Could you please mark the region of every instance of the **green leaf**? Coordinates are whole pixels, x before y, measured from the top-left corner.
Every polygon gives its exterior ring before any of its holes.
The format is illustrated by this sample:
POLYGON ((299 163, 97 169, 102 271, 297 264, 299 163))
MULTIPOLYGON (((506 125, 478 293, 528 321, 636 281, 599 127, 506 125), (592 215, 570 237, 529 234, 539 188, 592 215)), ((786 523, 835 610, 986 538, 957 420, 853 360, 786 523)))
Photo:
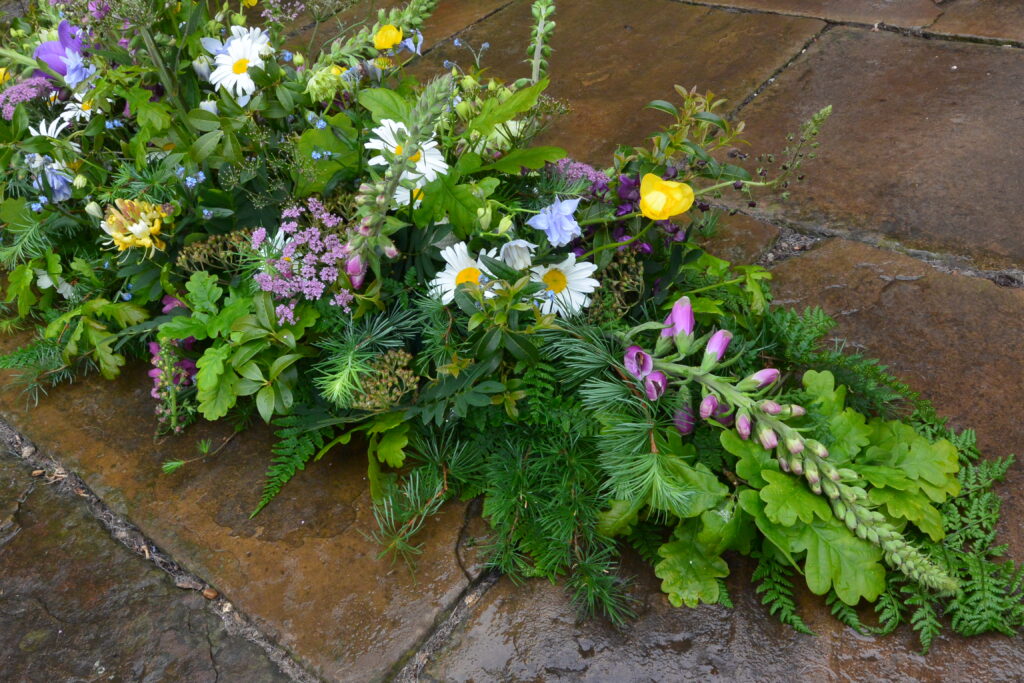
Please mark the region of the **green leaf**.
POLYGON ((637 520, 639 511, 642 506, 635 502, 620 500, 612 500, 608 509, 599 512, 597 518, 597 532, 609 538, 630 533, 637 520))
POLYGON ((214 338, 218 337, 227 338, 232 330, 233 325, 241 316, 245 315, 250 311, 251 303, 251 299, 245 298, 239 298, 230 301, 227 305, 211 318, 207 324, 207 332, 210 338, 214 338))
POLYGON ((933 501, 941 503, 949 496, 956 496, 961 489, 956 475, 959 470, 959 460, 956 447, 946 439, 941 439, 933 443, 918 434, 913 428, 898 421, 884 421, 875 417, 868 425, 872 430, 871 445, 862 456, 863 464, 887 466, 901 472, 933 501))
POLYGON ((217 303, 224 291, 217 285, 217 278, 205 271, 194 272, 186 284, 186 288, 189 293, 188 300, 193 310, 210 314, 217 313, 217 303))
POLYGON ((481 135, 486 136, 492 132, 496 126, 509 120, 535 106, 539 96, 548 85, 548 80, 544 79, 533 86, 517 91, 503 102, 499 102, 497 98, 492 97, 484 101, 479 114, 467 124, 468 131, 478 131, 481 135))
POLYGON ((933 507, 925 496, 887 488, 876 488, 869 492, 869 499, 878 506, 885 505, 888 514, 892 517, 905 519, 913 523, 930 536, 932 540, 938 542, 944 538, 945 534, 942 516, 938 510, 933 507))
POLYGON ((529 148, 513 150, 498 160, 480 169, 482 171, 498 171, 511 174, 518 174, 523 167, 530 169, 540 169, 546 164, 564 158, 567 154, 565 150, 557 147, 547 146, 538 146, 529 148))
POLYGON ((140 124, 147 127, 154 133, 158 133, 167 129, 170 125, 171 118, 169 113, 169 109, 167 105, 159 102, 144 102, 138 108, 137 115, 137 119, 140 124))
POLYGON ((269 423, 273 416, 276 399, 274 387, 270 385, 266 385, 261 388, 256 396, 257 409, 264 422, 269 423))
POLYGON ((216 130, 220 128, 220 120, 217 115, 205 110, 196 108, 190 111, 187 117, 192 126, 199 131, 208 132, 216 130))
POLYGON ((419 212, 437 219, 446 213, 457 235, 463 237, 472 233, 478 225, 477 210, 485 207, 486 201, 474 192, 474 186, 470 184, 460 184, 449 174, 438 178, 424 188, 424 196, 419 212))
POLYGON ((667 595, 670 602, 677 607, 683 606, 695 607, 701 602, 713 604, 718 602, 720 588, 718 580, 729 575, 728 565, 718 556, 714 554, 697 539, 693 524, 684 523, 677 527, 675 534, 677 540, 662 545, 658 550, 658 555, 663 559, 655 565, 655 574, 662 579, 661 588, 667 595))
POLYGON ((765 470, 760 474, 769 484, 759 491, 760 498, 765 502, 765 514, 774 522, 787 526, 793 526, 798 519, 809 524, 817 517, 823 520, 833 519, 832 512, 827 502, 809 490, 802 481, 788 474, 770 470, 765 470))
POLYGON ((224 417, 237 400, 236 391, 239 379, 233 370, 226 365, 233 349, 227 344, 219 344, 208 348, 196 364, 198 369, 196 380, 199 409, 205 418, 212 421, 224 417))
POLYGON ((752 486, 760 489, 768 484, 761 472, 765 470, 778 470, 779 466, 770 452, 761 447, 756 440, 743 440, 732 430, 721 431, 720 438, 720 443, 726 451, 738 457, 735 469, 737 475, 752 486))
POLYGON ((821 372, 808 369, 803 375, 802 382, 808 393, 815 397, 815 402, 824 414, 836 414, 842 411, 845 405, 846 387, 841 385, 837 389, 833 373, 826 371, 821 372))
POLYGON ((376 456, 379 461, 393 468, 398 468, 403 465, 405 458, 404 448, 408 443, 408 423, 403 423, 384 433, 381 437, 376 449, 376 456))
POLYGON ((32 285, 35 277, 32 266, 33 262, 20 264, 8 274, 7 302, 17 301, 18 317, 26 317, 39 299, 32 290, 32 285))
POLYGON ((158 337, 162 340, 179 340, 194 337, 198 340, 202 340, 207 338, 207 327, 205 322, 194 317, 188 316, 176 316, 169 321, 160 325, 158 329, 158 337))
POLYGON ((120 368, 126 363, 123 356, 113 352, 111 344, 115 338, 105 326, 92 319, 83 317, 80 324, 85 331, 89 342, 93 348, 93 354, 99 365, 100 371, 104 378, 111 380, 117 377, 120 373, 120 368))
POLYGON ((748 552, 755 533, 754 526, 750 522, 749 518, 739 505, 736 498, 730 498, 714 509, 703 512, 700 517, 702 525, 696 539, 707 548, 713 555, 718 555, 727 550, 732 549, 744 553, 748 552))
POLYGON ((790 551, 792 530, 772 522, 764 512, 764 504, 755 490, 747 488, 740 491, 739 500, 741 508, 748 514, 753 517, 758 528, 765 537, 793 567, 802 572, 802 570, 790 551))
POLYGON ((358 95, 358 102, 369 111, 376 123, 386 118, 392 119, 402 123, 407 122, 411 105, 393 90, 385 88, 362 89, 358 95))
POLYGON ((354 143, 356 132, 351 122, 344 114, 329 118, 332 127, 321 129, 309 129, 303 132, 297 143, 296 154, 303 159, 311 159, 314 151, 325 154, 325 158, 311 161, 314 173, 312 177, 297 171, 292 175, 296 182, 296 194, 302 196, 322 192, 335 176, 347 170, 353 176, 359 165, 359 149, 354 143))
POLYGON ((805 527, 793 545, 793 551, 806 550, 805 573, 807 585, 814 594, 823 595, 833 588, 841 600, 849 605, 856 605, 861 598, 874 601, 885 588, 885 569, 881 563, 882 553, 878 547, 853 535, 847 527, 833 518, 827 521, 816 520, 805 527))
POLYGON ((650 102, 645 107, 664 112, 674 117, 678 116, 678 110, 676 106, 667 101, 658 99, 650 102))
POLYGON ((224 136, 224 132, 220 130, 213 130, 202 135, 193 142, 189 149, 189 155, 192 160, 197 163, 201 163, 207 159, 216 149, 221 140, 224 136))

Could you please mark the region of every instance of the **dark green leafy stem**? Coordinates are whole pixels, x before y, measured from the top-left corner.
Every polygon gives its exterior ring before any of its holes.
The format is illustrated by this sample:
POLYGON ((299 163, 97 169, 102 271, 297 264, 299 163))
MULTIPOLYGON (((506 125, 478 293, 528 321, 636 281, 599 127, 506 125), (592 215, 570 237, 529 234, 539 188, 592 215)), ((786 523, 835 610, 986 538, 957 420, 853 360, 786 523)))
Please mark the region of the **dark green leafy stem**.
POLYGON ((761 552, 758 557, 758 564, 751 579, 756 585, 755 591, 760 594, 762 602, 779 621, 790 626, 798 632, 814 636, 814 633, 799 616, 793 594, 792 571, 770 553, 761 552))

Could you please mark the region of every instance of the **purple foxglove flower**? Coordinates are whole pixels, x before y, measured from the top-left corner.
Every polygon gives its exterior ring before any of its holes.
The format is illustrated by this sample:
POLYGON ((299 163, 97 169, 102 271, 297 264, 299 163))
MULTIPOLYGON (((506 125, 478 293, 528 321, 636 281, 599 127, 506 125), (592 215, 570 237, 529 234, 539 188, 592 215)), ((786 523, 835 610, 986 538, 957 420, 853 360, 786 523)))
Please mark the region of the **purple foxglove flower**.
POLYGON ((761 424, 758 424, 757 431, 757 436, 763 448, 767 450, 772 450, 778 446, 778 438, 776 433, 772 429, 761 424))
POLYGON ((558 247, 566 245, 581 234, 581 228, 573 216, 580 201, 580 197, 568 200, 556 200, 526 222, 529 226, 544 232, 552 246, 558 247))
POLYGON ((346 272, 349 276, 353 288, 358 289, 362 286, 365 277, 366 267, 358 253, 346 263, 346 272))
POLYGON ((779 370, 772 368, 766 368, 756 372, 742 380, 736 387, 741 391, 750 391, 765 388, 777 382, 780 376, 779 370))
POLYGON ((799 436, 791 435, 785 439, 785 446, 788 451, 793 454, 798 454, 804 451, 805 447, 803 440, 799 436))
POLYGON ((699 414, 701 418, 706 420, 713 416, 719 407, 718 397, 713 394, 708 394, 701 402, 699 408, 699 414))
POLYGON ((688 406, 684 406, 674 412, 673 419, 673 423, 681 435, 688 435, 693 432, 696 422, 692 409, 688 406))
POLYGON ((741 412, 736 419, 736 430, 741 439, 746 440, 750 437, 752 429, 752 422, 750 417, 746 412, 741 412))
POLYGON ((730 414, 731 409, 729 405, 725 403, 720 403, 712 414, 712 417, 721 424, 726 427, 730 427, 734 424, 735 417, 730 414))
POLYGON ((660 371, 655 370, 647 375, 644 380, 645 391, 648 399, 652 401, 658 400, 664 393, 667 386, 667 377, 660 371))
POLYGON ((763 412, 770 415, 779 415, 782 411, 782 406, 777 402, 769 400, 759 402, 758 406, 763 412))
POLYGON ((719 330, 712 335, 707 344, 705 352, 705 358, 712 357, 716 363, 721 361, 725 354, 733 335, 727 330, 719 330))
POLYGON ((629 373, 638 379, 643 379, 649 375, 653 369, 653 358, 639 346, 633 345, 627 348, 624 358, 624 366, 629 373))
POLYGON ((806 415, 806 409, 799 405, 793 404, 789 406, 790 411, 790 415, 794 417, 798 417, 806 415))
POLYGON ((689 336, 692 334, 695 327, 695 321, 693 309, 689 297, 683 296, 674 303, 670 312, 665 321, 666 327, 661 331, 661 336, 666 337, 672 337, 682 334, 689 336))
POLYGON ((162 307, 162 313, 168 313, 176 308, 187 308, 186 304, 179 299, 170 295, 166 295, 161 299, 162 307))

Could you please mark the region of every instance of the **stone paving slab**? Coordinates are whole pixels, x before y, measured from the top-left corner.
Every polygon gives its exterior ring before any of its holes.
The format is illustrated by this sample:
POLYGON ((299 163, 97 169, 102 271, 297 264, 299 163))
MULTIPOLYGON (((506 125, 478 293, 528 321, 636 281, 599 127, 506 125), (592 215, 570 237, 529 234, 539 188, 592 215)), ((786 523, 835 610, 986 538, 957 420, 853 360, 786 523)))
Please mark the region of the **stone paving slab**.
MULTIPOLYGON (((993 456, 1024 455, 1024 423, 1019 416, 1024 400, 1024 290, 1000 287, 987 280, 938 272, 921 261, 859 243, 834 239, 801 256, 784 261, 773 268, 776 304, 794 307, 820 306, 840 323, 835 334, 848 340, 853 349, 880 359, 890 371, 934 403, 941 415, 948 416, 957 428, 975 428, 982 452, 993 456)), ((998 490, 1006 498, 1001 522, 1004 538, 1017 562, 1024 559, 1024 461, 1017 461, 998 490)))
POLYGON ((1024 180, 1014 142, 1024 136, 1024 118, 1021 114, 1020 84, 1024 79, 1024 55, 1020 49, 908 37, 892 33, 839 27, 827 32, 738 115, 748 123, 745 135, 754 152, 780 152, 786 145, 785 137, 818 110, 831 103, 834 111, 823 132, 817 158, 804 164, 805 182, 794 186, 789 201, 762 200, 754 214, 814 231, 822 228, 840 233, 858 233, 895 239, 906 246, 972 257, 983 269, 1024 265, 1024 180))
POLYGON ((32 479, 27 468, 9 455, 0 455, 0 678, 6 681, 154 681, 173 680, 208 683, 220 680, 289 681, 256 645, 229 633, 198 592, 176 589, 165 574, 114 541, 85 508, 84 504, 61 495, 41 479, 32 479))
POLYGON ((779 237, 780 231, 776 226, 756 220, 741 214, 730 216, 726 215, 722 217, 717 232, 712 236, 703 240, 703 246, 714 255, 738 265, 756 262, 779 237))
POLYGON ((22 434, 76 472, 112 509, 130 519, 169 556, 208 582, 312 670, 332 681, 380 679, 428 634, 435 621, 470 583, 455 552, 466 506, 458 503, 446 505, 437 517, 427 521, 417 540, 425 545, 414 576, 404 564, 378 559, 379 545, 369 537, 377 529, 365 479, 366 455, 355 448, 331 453, 299 474, 257 518, 247 518, 260 496, 262 477, 271 457, 272 440, 266 429, 254 426, 238 436, 217 455, 165 476, 160 469, 163 460, 195 457, 195 441, 208 437, 216 448, 231 431, 225 424, 199 424, 182 437, 153 442, 154 423, 146 367, 136 365, 115 383, 95 376, 53 391, 37 407, 28 409, 20 396, 0 394, 0 411, 22 434))
POLYGON ((933 0, 683 0, 689 3, 716 6, 817 18, 835 22, 850 22, 874 25, 882 24, 904 28, 919 28, 932 24, 942 13, 933 0))
POLYGON ((1005 40, 1024 42, 1024 4, 1018 0, 955 0, 942 6, 942 16, 929 28, 929 32, 959 35, 982 39, 1005 40))
POLYGON ((563 588, 539 580, 517 585, 504 578, 484 596, 471 617, 454 633, 449 646, 435 654, 425 669, 424 679, 432 681, 691 681, 846 681, 852 683, 878 683, 892 681, 984 681, 988 683, 1017 681, 1024 668, 1024 651, 1016 640, 996 635, 969 639, 939 636, 926 657, 919 654, 915 636, 904 628, 885 638, 861 635, 833 620, 818 596, 802 593, 799 609, 816 636, 798 634, 769 615, 750 586, 751 563, 742 558, 733 558, 728 584, 735 607, 703 606, 693 609, 672 607, 663 596, 652 571, 633 562, 638 619, 618 630, 602 620, 580 621, 563 588))
MULTIPOLYGON (((670 122, 666 114, 642 109, 653 99, 677 100, 674 84, 711 91, 737 105, 806 44, 825 24, 815 20, 773 15, 742 14, 660 0, 589 0, 557 4, 550 68, 552 83, 547 93, 568 102, 573 109, 536 142, 565 147, 571 156, 602 167, 610 165, 612 153, 618 144, 643 144, 647 136, 670 122)), ((476 48, 486 41, 491 43, 482 63, 507 81, 530 75, 525 61, 531 26, 530 1, 520 0, 458 35, 476 48)), ((431 51, 419 73, 426 76, 446 59, 467 68, 473 65, 469 52, 446 42, 431 51)))

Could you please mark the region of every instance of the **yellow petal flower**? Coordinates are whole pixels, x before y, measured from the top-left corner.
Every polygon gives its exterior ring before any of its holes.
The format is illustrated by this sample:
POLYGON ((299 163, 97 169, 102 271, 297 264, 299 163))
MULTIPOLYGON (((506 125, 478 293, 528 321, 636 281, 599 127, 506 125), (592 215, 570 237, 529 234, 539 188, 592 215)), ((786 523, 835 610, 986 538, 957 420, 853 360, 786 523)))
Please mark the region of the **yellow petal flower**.
POLYGON ((242 0, 242 2, 243 6, 249 8, 253 7, 257 5, 258 0, 242 0))
POLYGON ((392 48, 403 40, 403 34, 402 30, 393 25, 389 24, 381 27, 374 37, 374 47, 378 50, 387 50, 392 48))
POLYGON ((4 67, 0 67, 0 85, 13 77, 12 76, 8 69, 4 67))
POLYGON ((684 183, 664 180, 655 174, 648 173, 642 178, 640 190, 640 210, 644 216, 653 220, 665 220, 673 216, 686 212, 692 205, 694 201, 694 193, 691 187, 684 183))

